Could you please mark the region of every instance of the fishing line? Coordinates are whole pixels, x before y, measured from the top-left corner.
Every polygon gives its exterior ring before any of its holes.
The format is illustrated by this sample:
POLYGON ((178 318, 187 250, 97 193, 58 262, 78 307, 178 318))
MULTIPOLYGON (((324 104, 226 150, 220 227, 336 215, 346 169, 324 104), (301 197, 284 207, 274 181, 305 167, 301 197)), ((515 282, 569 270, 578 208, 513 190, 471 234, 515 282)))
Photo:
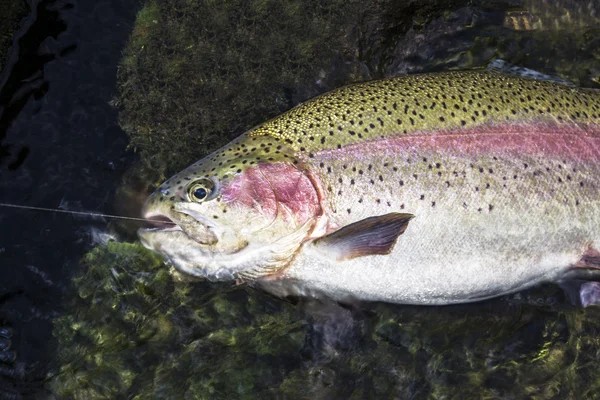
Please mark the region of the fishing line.
MULTIPOLYGON (((87 216, 113 218, 119 219, 139 221, 150 222, 156 222, 148 219, 131 217, 105 214, 90 212, 86 212, 63 210, 59 209, 38 207, 18 205, 6 203, 0 203, 0 207, 4 207, 42 211, 56 212, 61 213, 83 215, 87 216)), ((166 221, 160 221, 161 224, 170 224, 175 225, 175 223, 166 221)))

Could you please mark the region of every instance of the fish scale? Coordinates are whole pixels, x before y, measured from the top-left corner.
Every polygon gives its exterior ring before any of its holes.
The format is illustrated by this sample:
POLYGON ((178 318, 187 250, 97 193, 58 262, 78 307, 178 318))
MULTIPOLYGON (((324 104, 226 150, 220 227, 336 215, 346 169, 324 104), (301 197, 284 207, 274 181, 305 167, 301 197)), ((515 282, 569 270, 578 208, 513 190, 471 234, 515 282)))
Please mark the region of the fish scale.
MULTIPOLYGON (((521 208, 535 202, 541 213, 553 215, 556 207, 571 209, 593 205, 598 195, 597 169, 577 160, 551 160, 525 155, 518 158, 502 156, 500 152, 474 157, 461 157, 454 152, 440 151, 435 153, 419 152, 418 148, 406 150, 400 155, 392 150, 382 148, 374 150, 373 146, 365 148, 362 156, 341 151, 316 155, 312 165, 317 170, 324 188, 333 220, 340 226, 368 216, 371 211, 367 206, 378 207, 380 213, 402 210, 422 216, 422 211, 442 213, 451 211, 467 214, 485 214, 493 212, 522 214, 525 210, 521 208)), ((584 213, 577 212, 583 218, 589 221, 589 216, 584 213)))
POLYGON ((437 74, 412 75, 351 85, 326 93, 279 116, 251 131, 250 136, 268 136, 281 139, 295 150, 303 153, 335 148, 378 138, 407 134, 426 134, 430 131, 448 130, 460 128, 466 129, 482 124, 505 122, 547 121, 559 124, 578 125, 597 124, 600 120, 600 101, 597 91, 577 89, 549 82, 522 78, 509 77, 494 73, 483 71, 479 72, 453 72, 437 74))
MULTIPOLYGON (((278 295, 327 295, 341 301, 350 298, 418 304, 445 304, 474 301, 520 290, 541 282, 558 281, 579 268, 594 276, 599 275, 600 265, 590 264, 600 248, 600 92, 486 71, 471 71, 406 76, 356 84, 323 94, 255 128, 166 181, 145 204, 146 217, 164 216, 177 223, 179 218, 184 231, 167 230, 139 233, 146 245, 166 255, 170 262, 185 272, 211 279, 246 279, 278 295), (193 219, 220 239, 210 246, 193 242, 193 219), (188 190, 193 182, 212 182, 208 201, 194 202, 188 190)), ((596 288, 587 287, 586 293, 595 293, 596 288)), ((588 303, 597 300, 588 294, 588 303)))

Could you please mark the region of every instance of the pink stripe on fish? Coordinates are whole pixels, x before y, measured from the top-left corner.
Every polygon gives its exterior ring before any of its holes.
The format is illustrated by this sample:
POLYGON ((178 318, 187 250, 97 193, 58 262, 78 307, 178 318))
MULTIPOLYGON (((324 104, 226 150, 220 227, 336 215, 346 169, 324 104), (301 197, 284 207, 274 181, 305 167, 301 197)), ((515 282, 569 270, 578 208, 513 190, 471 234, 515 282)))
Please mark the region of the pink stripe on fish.
POLYGON ((281 215, 287 220, 302 224, 321 214, 321 208, 317 190, 307 175, 289 163, 262 163, 239 174, 228 184, 221 189, 222 198, 226 202, 256 209, 267 217, 272 218, 281 215))
MULTIPOLYGON (((582 161, 593 161, 600 160, 600 126, 591 124, 584 126, 580 126, 573 124, 550 124, 546 123, 528 124, 509 124, 443 131, 420 132, 347 146, 340 151, 347 153, 359 155, 374 152, 389 153, 393 156, 417 151, 444 152, 450 151, 458 155, 502 154, 507 155, 539 155, 547 157, 576 159, 582 161)), ((321 155, 335 157, 340 150, 327 150, 318 153, 321 155)))

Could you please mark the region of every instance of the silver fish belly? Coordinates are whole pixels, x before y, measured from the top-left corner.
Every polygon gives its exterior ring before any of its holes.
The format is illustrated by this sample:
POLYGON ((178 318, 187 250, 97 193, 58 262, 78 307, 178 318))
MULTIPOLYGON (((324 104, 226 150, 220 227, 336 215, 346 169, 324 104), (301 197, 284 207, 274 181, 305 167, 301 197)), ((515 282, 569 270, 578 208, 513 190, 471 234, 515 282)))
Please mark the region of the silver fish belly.
POLYGON ((325 213, 330 216, 329 223, 341 227, 362 219, 398 210, 415 215, 389 255, 369 255, 337 263, 327 253, 317 251, 308 243, 272 289, 287 294, 325 293, 338 299, 350 298, 416 304, 447 304, 477 301, 520 290, 542 282, 560 281, 570 266, 575 266, 589 249, 600 248, 600 233, 596 225, 600 214, 599 158, 600 140, 588 137, 557 136, 546 131, 547 127, 521 126, 522 131, 536 131, 536 137, 528 145, 521 143, 523 134, 517 131, 498 140, 484 131, 476 138, 455 137, 451 140, 446 136, 380 141, 348 149, 316 153, 310 162, 320 179, 327 198, 325 213))

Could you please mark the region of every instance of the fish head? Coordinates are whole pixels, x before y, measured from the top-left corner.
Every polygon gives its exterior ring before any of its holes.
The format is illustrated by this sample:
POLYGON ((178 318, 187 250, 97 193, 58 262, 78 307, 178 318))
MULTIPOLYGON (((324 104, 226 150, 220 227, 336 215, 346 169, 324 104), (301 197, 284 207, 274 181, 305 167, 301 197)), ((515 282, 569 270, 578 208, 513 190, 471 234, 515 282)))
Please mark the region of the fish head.
POLYGON ((214 280, 227 280, 250 276, 257 277, 275 273, 286 265, 307 236, 322 212, 317 188, 308 172, 301 168, 293 153, 280 144, 277 138, 244 136, 187 168, 164 182, 145 202, 143 216, 154 223, 154 227, 139 229, 138 235, 145 246, 164 255, 169 263, 182 272, 214 280))

